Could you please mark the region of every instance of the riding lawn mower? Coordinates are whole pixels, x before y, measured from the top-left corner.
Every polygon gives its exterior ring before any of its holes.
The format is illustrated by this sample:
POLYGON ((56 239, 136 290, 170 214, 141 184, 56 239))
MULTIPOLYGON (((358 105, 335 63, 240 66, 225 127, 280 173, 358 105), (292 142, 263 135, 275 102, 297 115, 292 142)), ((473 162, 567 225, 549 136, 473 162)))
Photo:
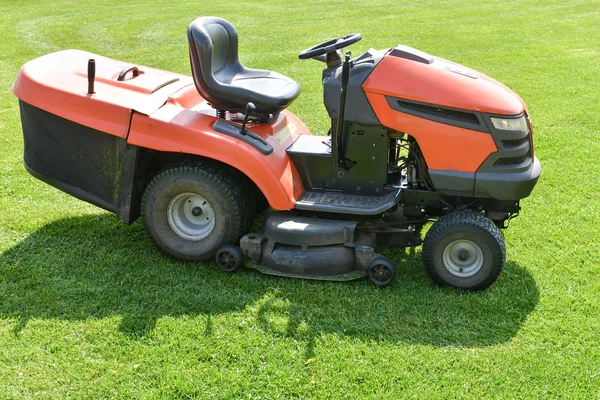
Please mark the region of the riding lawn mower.
POLYGON ((238 59, 238 35, 231 23, 216 17, 201 17, 191 23, 187 32, 192 77, 119 61, 78 50, 59 51, 27 62, 21 69, 12 90, 19 99, 23 131, 25 168, 34 176, 71 195, 117 214, 128 225, 141 216, 153 240, 163 251, 179 260, 200 261, 215 259, 219 268, 233 273, 249 258, 254 267, 265 273, 310 279, 349 280, 367 276, 377 287, 391 283, 396 267, 379 250, 422 245, 422 258, 428 275, 439 285, 474 290, 486 289, 498 278, 507 256, 501 231, 520 210, 520 200, 530 194, 542 170, 534 152, 529 112, 520 97, 502 84, 474 70, 403 45, 381 50, 371 49, 355 58, 344 49, 362 39, 361 34, 351 34, 319 44, 299 53, 299 59, 313 59, 326 64, 322 74, 324 105, 331 123, 328 135, 314 135, 287 107, 300 95, 300 84, 277 72, 247 68, 238 59), (258 232, 250 232, 255 213, 270 207, 258 232), (432 225, 422 241, 421 228, 432 221, 432 225))

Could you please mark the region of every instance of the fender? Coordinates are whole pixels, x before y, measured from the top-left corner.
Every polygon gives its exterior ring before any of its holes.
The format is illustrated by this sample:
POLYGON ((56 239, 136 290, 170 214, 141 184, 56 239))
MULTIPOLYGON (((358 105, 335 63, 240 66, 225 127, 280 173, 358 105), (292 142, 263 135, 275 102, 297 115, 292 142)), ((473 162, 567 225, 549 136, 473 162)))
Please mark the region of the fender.
POLYGON ((209 158, 228 164, 245 174, 259 188, 273 208, 279 210, 293 209, 297 200, 302 194, 304 189, 297 171, 285 150, 302 134, 311 134, 300 120, 291 113, 284 111, 268 124, 249 124, 247 128, 260 136, 273 146, 273 153, 264 155, 252 146, 237 139, 214 131, 213 126, 219 119, 214 116, 214 111, 198 93, 192 84, 169 97, 165 105, 150 115, 145 115, 137 112, 133 114, 127 141, 130 144, 159 151, 191 154, 209 158))

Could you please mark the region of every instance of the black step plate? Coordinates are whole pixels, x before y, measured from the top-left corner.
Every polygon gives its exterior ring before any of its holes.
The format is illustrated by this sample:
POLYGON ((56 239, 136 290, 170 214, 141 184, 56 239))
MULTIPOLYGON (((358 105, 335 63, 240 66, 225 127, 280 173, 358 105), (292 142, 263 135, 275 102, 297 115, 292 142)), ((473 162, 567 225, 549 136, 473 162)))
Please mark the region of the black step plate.
POLYGON ((304 210, 361 215, 377 215, 387 210, 395 205, 399 202, 401 195, 401 190, 399 190, 380 196, 369 196, 349 194, 325 192, 316 192, 306 191, 296 203, 296 208, 300 210, 304 210))

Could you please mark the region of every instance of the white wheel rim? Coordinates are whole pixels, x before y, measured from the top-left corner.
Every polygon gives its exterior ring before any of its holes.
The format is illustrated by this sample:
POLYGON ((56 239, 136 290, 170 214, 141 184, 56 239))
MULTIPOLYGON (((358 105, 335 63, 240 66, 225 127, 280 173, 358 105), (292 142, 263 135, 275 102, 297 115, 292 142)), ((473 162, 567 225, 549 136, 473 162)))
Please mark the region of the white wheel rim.
POLYGON ((187 240, 194 241, 198 241, 208 236, 214 228, 215 224, 215 216, 214 211, 210 203, 203 197, 194 193, 182 193, 172 199, 167 210, 168 221, 171 228, 177 235, 187 240))
POLYGON ((447 245, 443 253, 443 264, 447 271, 458 277, 464 278, 472 276, 481 270, 484 260, 483 253, 479 246, 473 242, 468 240, 456 240, 447 245))

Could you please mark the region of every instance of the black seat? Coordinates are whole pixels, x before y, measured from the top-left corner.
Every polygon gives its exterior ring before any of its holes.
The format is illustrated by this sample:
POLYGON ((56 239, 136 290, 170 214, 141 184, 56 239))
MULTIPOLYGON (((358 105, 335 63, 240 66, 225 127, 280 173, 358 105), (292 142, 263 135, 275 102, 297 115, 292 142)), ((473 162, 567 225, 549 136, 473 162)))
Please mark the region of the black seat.
POLYGON ((189 44, 192 73, 196 87, 200 94, 217 110, 233 112, 244 112, 248 102, 254 103, 257 114, 277 114, 288 106, 300 93, 300 85, 295 81, 285 76, 271 71, 250 69, 243 66, 238 58, 238 37, 235 28, 226 20, 215 17, 201 17, 192 22, 189 26, 187 32, 189 44))

